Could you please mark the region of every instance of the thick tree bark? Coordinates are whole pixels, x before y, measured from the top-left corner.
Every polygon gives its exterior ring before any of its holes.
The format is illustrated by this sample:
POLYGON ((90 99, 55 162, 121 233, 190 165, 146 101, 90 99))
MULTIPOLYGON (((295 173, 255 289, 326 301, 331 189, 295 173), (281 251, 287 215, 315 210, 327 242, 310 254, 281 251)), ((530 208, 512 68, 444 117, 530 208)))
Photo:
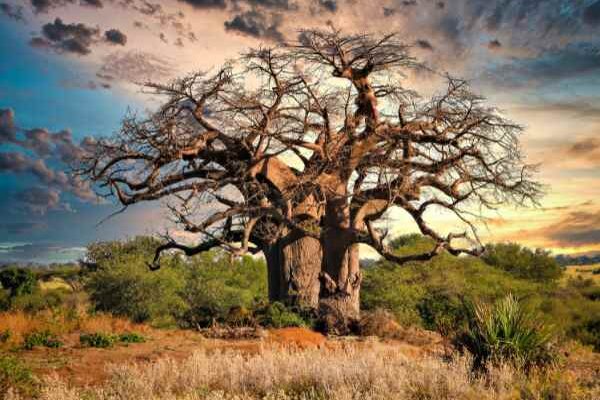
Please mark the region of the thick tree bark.
POLYGON ((350 241, 348 231, 344 229, 331 229, 324 235, 323 246, 324 250, 322 271, 320 276, 321 286, 319 304, 319 311, 321 318, 322 329, 328 333, 343 335, 352 332, 355 328, 360 316, 360 287, 362 279, 362 275, 360 270, 358 246, 350 241))
POLYGON ((286 237, 274 243, 265 250, 265 254, 268 270, 269 300, 278 301, 291 305, 315 309, 319 306, 319 275, 321 268, 322 253, 319 241, 313 238, 308 237, 294 238, 286 237))

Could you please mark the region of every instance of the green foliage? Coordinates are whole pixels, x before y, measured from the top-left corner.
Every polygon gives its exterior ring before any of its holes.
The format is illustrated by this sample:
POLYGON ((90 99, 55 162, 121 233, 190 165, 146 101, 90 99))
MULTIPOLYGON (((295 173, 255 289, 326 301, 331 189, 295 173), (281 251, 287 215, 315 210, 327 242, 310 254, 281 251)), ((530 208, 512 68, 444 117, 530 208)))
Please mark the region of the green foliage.
POLYGON ((55 309, 63 305, 67 296, 69 296, 70 292, 64 289, 53 289, 51 290, 43 291, 37 290, 32 293, 20 295, 13 298, 11 302, 10 308, 16 310, 21 310, 29 313, 33 313, 48 309, 55 309))
POLYGON ((0 355, 0 399, 4 398, 10 387, 26 398, 33 398, 38 391, 38 384, 31 370, 16 357, 0 355))
POLYGON ((27 334, 24 338, 23 345, 23 349, 30 350, 36 347, 40 347, 57 348, 61 347, 63 344, 54 334, 47 330, 42 331, 35 331, 27 334))
POLYGON ((102 332, 97 332, 93 333, 82 333, 79 338, 81 346, 99 348, 111 348, 116 342, 127 344, 140 343, 144 343, 146 340, 144 336, 138 333, 132 332, 128 332, 120 334, 114 334, 102 332))
POLYGON ((119 335, 118 340, 122 343, 144 343, 146 340, 144 336, 138 333, 132 332, 127 332, 119 335))
POLYGON ((259 324, 263 326, 276 328, 293 327, 305 327, 310 326, 310 322, 308 322, 297 312, 288 308, 283 304, 279 302, 275 302, 271 303, 266 303, 255 310, 255 316, 259 324))
POLYGON ((100 332, 94 333, 84 333, 80 335, 80 344, 87 347, 102 348, 108 348, 113 346, 118 339, 116 335, 100 332))
POLYGON ((508 295, 491 306, 483 303, 473 304, 467 304, 465 309, 468 320, 468 327, 462 335, 458 336, 457 343, 473 354, 476 367, 484 367, 488 362, 499 363, 507 362, 526 369, 536 366, 546 366, 555 361, 557 356, 551 348, 552 335, 540 320, 538 316, 530 312, 512 295, 508 295))
POLYGON ((548 251, 541 249, 532 250, 515 243, 487 244, 483 260, 490 265, 508 272, 520 278, 530 279, 545 282, 555 281, 561 277, 564 271, 555 259, 548 251))
POLYGON ((125 242, 108 242, 95 244, 90 247, 89 259, 95 262, 97 266, 96 271, 90 272, 85 283, 85 287, 96 310, 108 312, 117 315, 127 317, 136 322, 148 322, 154 325, 174 325, 186 309, 186 305, 180 295, 185 283, 185 272, 181 263, 175 258, 166 258, 161 269, 157 271, 150 271, 147 264, 152 258, 155 249, 159 242, 151 238, 139 237, 125 242))
MULTIPOLYGON (((398 322, 406 326, 414 325, 438 331, 451 338, 467 326, 467 319, 463 309, 463 303, 494 303, 510 292, 522 300, 528 308, 537 310, 543 320, 552 322, 556 334, 563 338, 575 339, 598 350, 600 346, 597 321, 600 317, 600 287, 590 279, 571 279, 562 284, 553 281, 541 280, 539 275, 524 277, 503 268, 491 267, 482 260, 471 257, 456 257, 443 253, 429 261, 398 266, 392 263, 381 261, 365 269, 361 295, 362 308, 368 311, 380 308, 390 311, 398 322)), ((403 247, 396 248, 396 253, 404 255, 428 251, 433 245, 432 241, 417 235, 409 235, 394 240, 391 245, 403 247)), ((520 263, 522 271, 532 269, 520 263)), ((539 258, 548 257, 539 255, 544 252, 538 251, 539 258)))
MULTIPOLYGON (((374 310, 380 308, 390 311, 401 325, 418 325, 450 335, 457 331, 466 322, 462 310, 462 304, 464 300, 493 302, 509 291, 524 295, 538 289, 538 283, 518 279, 503 271, 491 268, 479 259, 471 257, 455 257, 444 253, 427 262, 408 264, 400 267, 395 264, 383 261, 365 269, 361 295, 362 307, 367 310, 374 310)), ((403 248, 404 254, 410 254, 411 249, 403 248)))
POLYGON ((251 309, 253 305, 266 299, 267 295, 266 266, 263 260, 258 260, 248 256, 232 262, 225 254, 214 251, 210 251, 194 257, 190 262, 189 269, 185 276, 186 283, 182 291, 182 298, 189 307, 183 318, 182 325, 189 327, 206 327, 216 321, 221 322, 233 322, 235 326, 249 321, 243 310, 251 309))
POLYGON ((0 333, 0 344, 8 342, 12 335, 12 333, 9 328, 5 330, 1 330, 0 333))
POLYGON ((21 295, 33 293, 37 286, 37 282, 34 273, 29 269, 24 268, 8 267, 0 270, 0 285, 9 292, 10 298, 21 295))

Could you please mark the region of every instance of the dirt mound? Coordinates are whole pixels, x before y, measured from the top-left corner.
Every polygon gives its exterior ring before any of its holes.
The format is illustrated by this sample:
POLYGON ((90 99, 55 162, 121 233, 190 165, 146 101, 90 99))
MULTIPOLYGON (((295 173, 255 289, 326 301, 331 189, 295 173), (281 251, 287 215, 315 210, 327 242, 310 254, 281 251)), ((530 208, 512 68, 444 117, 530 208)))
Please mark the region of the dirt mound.
POLYGON ((324 345, 327 339, 322 334, 303 328, 291 327, 289 328, 285 328, 269 330, 265 340, 268 342, 275 343, 283 346, 296 347, 302 349, 313 347, 320 347, 324 345))

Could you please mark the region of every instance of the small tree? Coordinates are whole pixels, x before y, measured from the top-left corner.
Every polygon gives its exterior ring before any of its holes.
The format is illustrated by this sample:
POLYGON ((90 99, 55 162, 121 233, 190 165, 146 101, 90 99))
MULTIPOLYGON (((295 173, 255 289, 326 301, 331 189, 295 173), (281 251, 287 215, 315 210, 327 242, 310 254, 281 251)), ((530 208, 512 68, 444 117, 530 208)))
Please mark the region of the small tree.
POLYGON ((118 135, 98 141, 93 152, 86 156, 79 171, 99 183, 105 195, 115 195, 125 207, 139 202, 168 198, 168 206, 179 226, 199 236, 197 246, 185 246, 171 239, 157 250, 156 265, 161 251, 177 248, 190 255, 218 246, 236 254, 263 251, 267 261, 270 299, 318 307, 329 322, 342 328, 359 315, 360 270, 358 244, 368 244, 386 258, 399 263, 428 259, 441 252, 479 254, 479 246, 457 247, 456 239, 468 237, 465 232, 441 235, 425 221, 428 209, 447 209, 470 226, 468 203, 490 208, 511 200, 520 204, 539 195, 539 186, 530 179, 532 168, 523 164, 517 138, 523 129, 509 120, 471 91, 466 81, 448 78, 445 90, 427 100, 400 85, 404 71, 419 66, 396 35, 344 35, 337 31, 303 30, 297 42, 275 48, 251 49, 213 73, 198 72, 168 84, 147 84, 148 89, 165 99, 160 109, 146 117, 127 116, 118 135), (399 257, 386 246, 385 233, 374 225, 393 207, 407 212, 421 232, 435 241, 432 251, 399 257))
POLYGON ((563 275, 563 269, 551 255, 549 251, 542 249, 531 250, 516 243, 501 243, 487 245, 485 254, 483 258, 485 262, 493 266, 504 270, 520 278, 531 279, 544 282, 548 282, 555 281, 563 275))
POLYGON ((0 286, 9 291, 9 297, 14 297, 26 294, 32 294, 36 288, 37 282, 35 276, 31 270, 24 268, 11 267, 0 270, 0 286))

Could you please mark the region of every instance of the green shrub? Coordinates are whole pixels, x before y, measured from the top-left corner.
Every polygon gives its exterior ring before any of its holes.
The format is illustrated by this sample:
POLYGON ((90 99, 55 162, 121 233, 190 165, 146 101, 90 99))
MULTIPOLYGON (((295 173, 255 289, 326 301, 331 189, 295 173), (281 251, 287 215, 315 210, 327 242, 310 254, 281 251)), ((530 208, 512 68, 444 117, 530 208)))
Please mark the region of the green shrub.
POLYGON ((0 331, 0 343, 6 343, 11 338, 12 334, 12 332, 8 329, 0 331))
POLYGON ((54 309, 58 308, 64 304, 66 297, 71 293, 64 289, 53 289, 51 290, 43 291, 37 290, 32 293, 24 294, 12 298, 11 304, 10 308, 14 310, 21 310, 30 313, 34 313, 48 309, 54 309))
POLYGON ((140 334, 133 332, 129 332, 121 334, 118 337, 119 342, 124 343, 144 343, 146 340, 144 336, 140 334))
POLYGON ((250 257, 244 257, 233 262, 225 254, 215 251, 210 251, 194 257, 190 262, 189 271, 186 275, 186 283, 181 295, 188 307, 181 324, 185 327, 204 327, 209 326, 214 322, 230 323, 234 325, 252 324, 252 317, 244 310, 251 310, 256 303, 263 302, 267 297, 267 271, 264 261, 250 257))
POLYGON ((118 339, 116 335, 100 332, 94 333, 82 333, 80 336, 80 344, 87 347, 102 348, 108 348, 113 346, 118 339))
POLYGON ((9 267, 0 270, 0 285, 9 292, 10 298, 24 294, 29 294, 33 293, 37 286, 37 282, 34 273, 29 269, 24 268, 9 267))
POLYGON ((555 361, 556 355, 551 348, 552 335, 536 315, 526 310, 513 295, 509 295, 492 305, 482 304, 467 304, 465 310, 468 320, 468 327, 463 334, 457 338, 457 343, 474 355, 474 365, 479 368, 484 367, 488 362, 497 363, 509 362, 519 367, 527 369, 534 366, 545 366, 555 361))
POLYGON ((9 389, 11 388, 25 398, 32 398, 38 393, 38 383, 30 369, 15 357, 0 355, 0 399, 3 399, 6 395, 9 389))
POLYGON ((42 331, 37 331, 31 332, 25 335, 23 343, 23 348, 29 350, 41 346, 51 348, 60 348, 63 344, 54 334, 47 330, 42 331))
POLYGON ((145 322, 155 325, 169 325, 174 326, 185 310, 186 305, 180 295, 185 283, 185 270, 177 258, 164 257, 161 270, 155 271, 149 270, 147 263, 151 261, 154 254, 154 250, 160 242, 151 238, 139 237, 125 242, 110 242, 98 243, 90 246, 88 256, 94 264, 96 269, 88 274, 85 287, 94 308, 99 311, 109 312, 115 315, 126 317, 138 323, 145 322))
POLYGON ((259 324, 266 327, 280 328, 289 327, 306 327, 310 325, 300 314, 288 308, 283 303, 278 302, 264 304, 256 308, 255 312, 255 316, 259 324))
POLYGON ((487 245, 486 250, 483 256, 483 260, 490 265, 508 272, 520 278, 530 279, 545 282, 554 281, 560 278, 563 274, 563 269, 556 260, 548 251, 541 249, 532 250, 515 243, 501 243, 487 245))

